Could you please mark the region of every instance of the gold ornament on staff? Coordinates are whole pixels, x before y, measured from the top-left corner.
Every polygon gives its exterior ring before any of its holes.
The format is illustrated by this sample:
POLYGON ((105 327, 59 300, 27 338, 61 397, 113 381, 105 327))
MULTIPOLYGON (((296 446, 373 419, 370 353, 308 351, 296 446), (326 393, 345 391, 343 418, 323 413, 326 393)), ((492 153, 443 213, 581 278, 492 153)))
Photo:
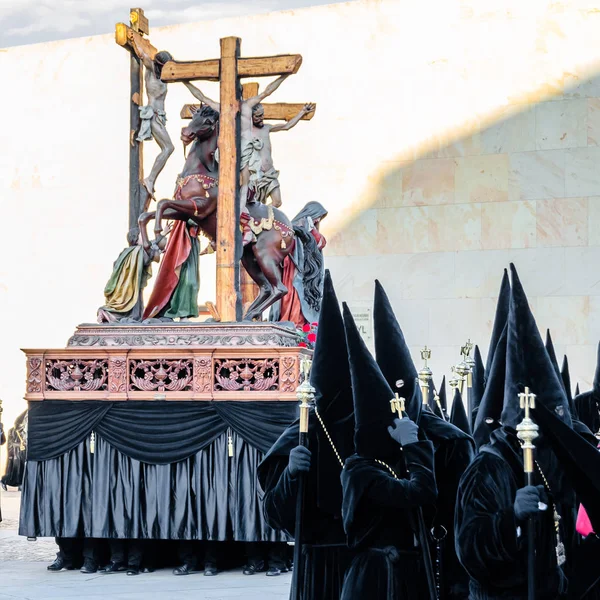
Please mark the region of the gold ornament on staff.
POLYGON ((446 420, 446 417, 445 417, 443 408, 441 404, 440 398, 436 389, 434 389, 434 400, 440 412, 441 416, 443 420, 446 420))
POLYGON ((517 425, 517 436, 522 442, 522 446, 524 457, 524 472, 531 475, 534 471, 534 463, 533 452, 535 448, 533 442, 538 436, 539 426, 530 418, 530 410, 535 408, 535 401, 536 395, 530 392, 529 388, 525 387, 524 393, 519 393, 520 407, 525 410, 525 415, 523 421, 517 425))
POLYGON ((464 362, 468 365, 469 371, 467 374, 467 387, 472 388, 473 375, 473 371, 475 366, 475 361, 471 355, 471 352, 474 346, 469 337, 466 343, 463 347, 465 351, 464 357, 465 355, 464 362))
POLYGON ((426 346, 420 351, 421 357, 424 362, 423 367, 419 370, 418 375, 419 382, 422 394, 422 402, 424 405, 428 405, 429 389, 429 383, 432 378, 432 372, 428 365, 428 360, 431 359, 431 350, 426 346))
MULTIPOLYGON (((403 414, 405 411, 405 398, 399 396, 397 391, 394 398, 390 401, 391 409, 392 413, 397 413, 399 419, 402 419, 404 415, 403 414)), ((396 383, 396 387, 401 388, 404 384, 404 380, 398 380, 396 383)))
POLYGON ((296 395, 300 403, 300 433, 308 433, 309 416, 309 410, 313 404, 316 390, 310 383, 309 379, 312 360, 307 357, 302 357, 300 365, 300 370, 303 380, 296 390, 296 395))
POLYGON ((457 368, 456 366, 452 366, 450 370, 452 374, 448 381, 449 385, 453 391, 461 386, 462 378, 457 372, 457 368))

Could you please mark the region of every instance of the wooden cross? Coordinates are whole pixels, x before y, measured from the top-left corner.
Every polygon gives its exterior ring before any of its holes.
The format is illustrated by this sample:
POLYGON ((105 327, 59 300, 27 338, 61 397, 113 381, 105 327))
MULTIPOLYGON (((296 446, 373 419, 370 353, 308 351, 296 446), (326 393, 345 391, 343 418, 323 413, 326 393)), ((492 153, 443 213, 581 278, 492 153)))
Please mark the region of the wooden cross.
POLYGON ((141 8, 133 8, 130 12, 130 26, 120 23, 116 24, 115 39, 117 44, 129 50, 130 54, 130 127, 129 140, 130 148, 129 205, 129 228, 136 227, 141 210, 144 203, 141 196, 145 193, 140 184, 143 179, 143 143, 136 140, 136 135, 140 126, 139 106, 143 105, 143 70, 141 62, 130 42, 129 35, 135 36, 137 41, 152 59, 158 52, 143 35, 149 35, 149 23, 141 8))
POLYGON ((218 145, 220 158, 217 218, 217 272, 216 276, 217 306, 221 320, 225 322, 240 321, 242 317, 242 300, 240 290, 240 257, 242 253, 242 243, 239 225, 240 129, 240 104, 239 79, 245 77, 265 77, 296 73, 302 62, 301 55, 287 55, 251 58, 240 58, 241 38, 229 37, 220 40, 221 54, 219 59, 186 62, 170 61, 164 65, 161 79, 167 83, 199 80, 220 81, 220 120, 218 145))

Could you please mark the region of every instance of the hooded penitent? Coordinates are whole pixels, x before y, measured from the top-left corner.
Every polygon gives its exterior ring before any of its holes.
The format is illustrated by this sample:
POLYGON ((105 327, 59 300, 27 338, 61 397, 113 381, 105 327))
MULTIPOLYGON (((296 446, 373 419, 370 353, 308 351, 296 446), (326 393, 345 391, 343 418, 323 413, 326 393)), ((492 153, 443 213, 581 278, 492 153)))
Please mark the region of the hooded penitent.
POLYGON ((472 414, 468 416, 471 427, 475 422, 477 414, 483 397, 486 377, 485 371, 479 347, 475 345, 473 358, 474 362, 472 376, 472 387, 469 391, 471 398, 472 414))
POLYGON ((510 293, 510 284, 507 271, 505 268, 501 284, 496 310, 493 327, 487 358, 485 370, 485 382, 489 375, 497 345, 503 330, 508 320, 510 293))
POLYGON ((385 378, 380 368, 360 335, 348 306, 344 302, 343 313, 352 385, 355 419, 355 449, 357 454, 363 457, 396 460, 399 452, 399 445, 389 436, 388 427, 393 425, 394 415, 391 410, 390 402, 394 397, 394 393, 385 378))
MULTIPOLYGON (((519 396, 527 387, 537 396, 535 404, 544 405, 570 428, 571 420, 564 391, 540 335, 515 268, 511 265, 512 283, 507 334, 504 404, 501 417, 502 426, 492 432, 489 443, 482 447, 477 456, 463 476, 458 492, 455 525, 457 552, 462 563, 471 575, 470 597, 482 600, 506 598, 517 599, 527 598, 528 563, 527 558, 527 530, 521 530, 521 541, 515 533, 517 523, 514 505, 518 490, 526 484, 522 449, 515 430, 524 418, 519 396)), ((574 494, 544 432, 535 441, 535 471, 532 475, 534 485, 546 485, 551 509, 539 513, 536 528, 535 548, 536 590, 538 598, 546 600, 561 598, 566 591, 566 578, 557 558, 556 533, 553 506, 561 517, 560 532, 565 545, 571 541, 574 528, 574 494)), ((498 372, 491 368, 488 382, 498 372)))
POLYGON ((471 436, 471 429, 469 421, 461 394, 458 388, 455 388, 452 409, 451 408, 450 422, 467 434, 471 436))
MULTIPOLYGON (((407 343, 387 297, 381 285, 377 281, 375 292, 374 317, 374 334, 377 363, 391 388, 400 378, 404 383, 398 394, 406 398, 406 410, 412 419, 418 419, 421 436, 433 442, 435 450, 435 474, 438 490, 438 498, 434 509, 425 511, 426 522, 438 534, 446 530, 447 534, 440 546, 441 552, 437 554, 439 548, 432 548, 441 568, 440 595, 448 600, 464 599, 468 593, 468 576, 457 560, 454 544, 453 526, 456 495, 459 479, 473 457, 473 440, 458 428, 444 420, 433 396, 434 385, 430 386, 430 406, 433 411, 421 410, 420 388, 416 381, 417 373, 407 343), (413 392, 406 391, 412 387, 413 392)), ((447 417, 445 377, 438 391, 443 411, 447 417)))
MULTIPOLYGON (((306 480, 303 533, 302 540, 304 544, 301 589, 301 597, 305 600, 339 600, 345 571, 352 555, 347 546, 342 524, 341 511, 342 495, 340 477, 342 467, 317 416, 317 412, 323 421, 342 461, 354 453, 354 427, 352 393, 343 320, 328 270, 325 274, 321 311, 322 319, 319 326, 311 373, 311 382, 316 390, 316 410, 310 412, 308 444, 311 452, 311 467, 306 480)), ((268 524, 275 529, 282 529, 294 536, 298 479, 291 477, 288 467, 290 450, 298 445, 299 428, 297 420, 284 433, 265 457, 258 470, 259 481, 264 493, 264 512, 268 524)))
POLYGON ((539 331, 514 265, 511 265, 512 283, 507 344, 507 357, 505 391, 505 402, 502 414, 502 425, 514 428, 523 420, 523 410, 519 407, 519 395, 527 386, 549 410, 553 411, 570 426, 571 418, 566 397, 558 370, 553 364, 540 336, 539 331))
POLYGON ((506 365, 506 353, 508 325, 506 325, 498 341, 491 368, 487 373, 487 382, 482 400, 475 421, 473 438, 478 449, 489 442, 491 433, 502 425, 500 420, 503 408, 506 365))
POLYGON ((388 298, 380 282, 376 280, 375 286, 374 309, 373 313, 376 362, 391 389, 397 391, 396 383, 401 380, 403 385, 398 391, 399 395, 405 398, 406 413, 415 423, 419 423, 422 405, 422 398, 418 380, 418 375, 407 344, 402 331, 394 313, 388 298))
POLYGON ((592 389, 577 395, 574 399, 574 404, 578 417, 592 432, 597 433, 600 429, 600 342, 598 348, 596 369, 592 389))

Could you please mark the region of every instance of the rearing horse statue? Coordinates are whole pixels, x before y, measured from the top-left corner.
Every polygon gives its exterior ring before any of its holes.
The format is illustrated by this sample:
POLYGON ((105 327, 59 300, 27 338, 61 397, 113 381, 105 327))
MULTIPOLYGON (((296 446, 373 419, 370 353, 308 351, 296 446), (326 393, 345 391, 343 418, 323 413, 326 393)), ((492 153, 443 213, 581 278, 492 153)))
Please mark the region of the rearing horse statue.
MULTIPOLYGON (((149 240, 146 226, 151 219, 155 219, 155 238, 161 233, 163 219, 194 222, 208 238, 214 247, 217 229, 218 165, 215 155, 217 148, 219 113, 206 105, 195 112, 190 124, 182 129, 181 138, 185 145, 192 144, 182 172, 178 178, 174 198, 159 200, 156 211, 143 213, 139 219, 143 245, 151 255, 158 251, 156 243, 149 240)), ((243 265, 260 290, 259 295, 249 307, 244 319, 251 320, 261 317, 262 313, 288 293, 287 287, 283 284, 283 260, 294 248, 295 240, 292 224, 285 214, 278 209, 255 202, 251 198, 246 205, 251 218, 249 225, 254 234, 254 240, 245 246, 241 260, 243 265)))

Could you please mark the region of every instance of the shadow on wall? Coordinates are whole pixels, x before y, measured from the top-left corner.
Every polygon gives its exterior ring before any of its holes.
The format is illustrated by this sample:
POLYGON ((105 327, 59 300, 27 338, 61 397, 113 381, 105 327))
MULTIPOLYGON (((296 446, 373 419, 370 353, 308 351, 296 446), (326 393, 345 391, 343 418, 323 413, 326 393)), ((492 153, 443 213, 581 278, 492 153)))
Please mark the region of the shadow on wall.
POLYGON ((445 368, 457 361, 459 347, 469 337, 479 343, 485 356, 503 267, 513 260, 518 268, 540 328, 551 327, 560 354, 565 352, 581 370, 571 376, 589 386, 594 373, 595 349, 600 334, 600 198, 600 77, 586 80, 543 102, 510 104, 490 120, 472 121, 463 128, 464 135, 427 140, 425 151, 390 159, 382 170, 370 175, 359 206, 342 228, 330 235, 326 253, 340 296, 358 307, 371 305, 374 277, 381 279, 389 293, 411 344, 430 344, 445 368))

